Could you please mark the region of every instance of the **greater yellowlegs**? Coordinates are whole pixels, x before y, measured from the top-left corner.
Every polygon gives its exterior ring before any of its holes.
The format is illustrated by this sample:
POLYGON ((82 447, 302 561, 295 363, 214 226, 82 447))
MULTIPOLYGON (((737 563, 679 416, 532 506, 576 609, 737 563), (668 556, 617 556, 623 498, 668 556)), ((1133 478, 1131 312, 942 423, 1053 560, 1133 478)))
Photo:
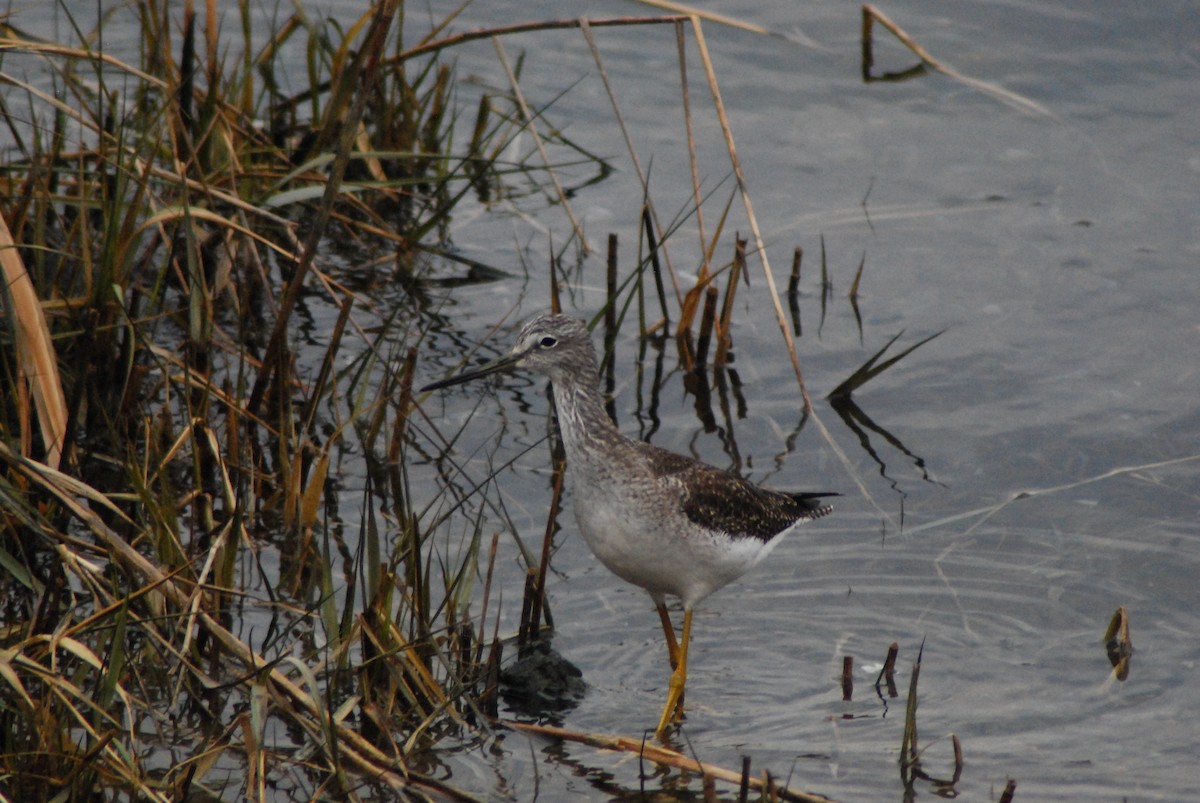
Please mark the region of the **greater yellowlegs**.
POLYGON ((536 317, 523 327, 510 354, 477 369, 425 386, 422 391, 444 388, 506 370, 527 369, 547 376, 551 382, 561 437, 565 448, 574 509, 581 534, 594 555, 617 576, 648 591, 656 606, 667 642, 672 673, 665 707, 655 732, 660 736, 682 715, 693 610, 699 602, 758 564, 794 527, 832 512, 820 499, 833 493, 782 493, 760 488, 737 476, 701 462, 622 435, 607 414, 599 387, 597 357, 584 323, 561 314, 536 317), (683 627, 678 640, 665 605, 665 596, 679 597, 684 607, 683 627))

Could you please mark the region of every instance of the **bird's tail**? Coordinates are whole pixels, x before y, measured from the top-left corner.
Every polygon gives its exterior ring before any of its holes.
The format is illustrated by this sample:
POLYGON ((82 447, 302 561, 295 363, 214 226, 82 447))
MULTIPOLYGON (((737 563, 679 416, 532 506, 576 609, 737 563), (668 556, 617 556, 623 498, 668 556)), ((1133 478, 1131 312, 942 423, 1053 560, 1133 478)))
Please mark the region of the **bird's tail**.
POLYGON ((787 495, 802 506, 806 512, 806 519, 816 519, 829 515, 833 509, 832 505, 820 501, 828 497, 840 496, 841 494, 834 492, 803 492, 801 493, 788 493, 787 495))

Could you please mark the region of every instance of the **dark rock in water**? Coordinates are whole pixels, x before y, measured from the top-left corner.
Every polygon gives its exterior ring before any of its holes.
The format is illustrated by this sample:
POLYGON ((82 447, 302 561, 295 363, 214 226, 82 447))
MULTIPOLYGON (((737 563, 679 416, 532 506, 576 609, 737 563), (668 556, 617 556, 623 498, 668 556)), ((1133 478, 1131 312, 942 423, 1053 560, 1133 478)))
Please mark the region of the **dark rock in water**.
POLYGON ((523 649, 515 662, 501 671, 500 682, 500 692, 509 708, 516 713, 536 716, 551 713, 560 713, 573 709, 586 693, 586 684, 579 669, 550 647, 549 642, 537 641, 523 649))

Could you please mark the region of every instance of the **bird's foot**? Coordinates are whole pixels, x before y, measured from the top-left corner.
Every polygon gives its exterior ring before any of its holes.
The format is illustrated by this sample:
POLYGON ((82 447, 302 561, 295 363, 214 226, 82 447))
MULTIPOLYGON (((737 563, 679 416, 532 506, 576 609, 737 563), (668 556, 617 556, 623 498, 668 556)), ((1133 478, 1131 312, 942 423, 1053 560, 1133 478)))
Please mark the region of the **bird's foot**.
POLYGON ((671 674, 667 699, 656 732, 656 737, 663 738, 672 725, 683 718, 684 706, 684 695, 686 676, 677 669, 671 674))

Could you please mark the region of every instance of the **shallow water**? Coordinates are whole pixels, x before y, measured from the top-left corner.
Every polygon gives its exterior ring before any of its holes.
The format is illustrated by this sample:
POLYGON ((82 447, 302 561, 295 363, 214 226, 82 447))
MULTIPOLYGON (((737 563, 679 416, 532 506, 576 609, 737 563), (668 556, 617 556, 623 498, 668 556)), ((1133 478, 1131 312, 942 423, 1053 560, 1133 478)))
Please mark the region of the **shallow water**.
MULTIPOLYGON (((844 465, 811 423, 785 448, 800 419, 795 386, 757 263, 735 314, 736 357, 747 410, 720 433, 704 433, 676 372, 664 383, 653 442, 729 467, 732 436, 744 474, 779 487, 840 490, 836 513, 785 542, 751 575, 707 600, 697 614, 685 732, 703 760, 738 768, 743 754, 800 788, 850 800, 896 795, 903 700, 880 701, 872 686, 888 644, 900 644, 900 695, 923 642, 919 719, 927 772, 952 773, 951 732, 961 739, 965 765, 956 789, 970 799, 994 799, 1010 777, 1023 797, 1178 799, 1195 789, 1191 761, 1200 739, 1189 713, 1196 705, 1200 540, 1197 283, 1200 146, 1197 18, 1179 3, 1140 7, 1107 2, 1073 10, 1042 3, 923 3, 884 9, 937 59, 1040 104, 1048 114, 1026 114, 945 76, 867 85, 859 79, 858 8, 844 4, 756 4, 738 17, 815 43, 811 46, 708 24, 705 30, 776 280, 783 287, 795 245, 806 249, 800 352, 808 386, 817 400, 898 332, 898 349, 946 329, 854 397, 880 431, 868 432, 874 458, 823 399, 815 412, 849 460, 844 465), (1128 608, 1136 651, 1127 681, 1112 681, 1102 637, 1117 606, 1128 608), (821 234, 835 285, 823 321, 817 289, 821 234), (865 254, 861 336, 844 293, 865 254), (857 659, 855 699, 843 703, 839 678, 844 654, 857 659)), ((561 720, 565 728, 632 735, 654 724, 668 673, 656 619, 644 593, 615 581, 589 556, 565 514, 551 589, 558 650, 583 670, 589 693, 561 720)), ((505 40, 510 55, 525 47, 524 91, 543 100, 580 79, 548 112, 589 148, 612 156, 620 172, 571 199, 594 241, 615 230, 631 264, 639 191, 582 36, 559 32, 505 40)), ((653 159, 651 196, 666 215, 688 205, 689 191, 673 37, 661 28, 595 32, 643 162, 653 159)), ((525 736, 502 740, 513 769, 503 793, 517 799, 568 792, 602 798, 638 784, 628 759, 534 741, 540 764, 530 766, 525 736)), ((535 267, 527 280, 454 293, 448 313, 457 330, 482 333, 517 304, 517 321, 544 308, 545 282, 535 267)), ((528 539, 540 539, 549 463, 544 447, 525 456, 498 484, 528 539)), ((495 395, 512 437, 534 440, 543 432, 544 396, 536 385, 509 379, 495 395)), ((729 172, 692 50, 689 76, 707 188, 729 172)), ((533 254, 545 253, 544 238, 510 221, 511 233, 494 239, 465 224, 455 238, 467 251, 534 239, 533 254)), ((644 404, 631 378, 618 387, 617 418, 630 435, 646 430, 644 404)), ((602 259, 591 259, 572 301, 588 317, 602 304, 602 259)), ((877 27, 876 65, 901 71, 914 59, 877 27)), ((477 403, 479 388, 429 403, 452 414, 477 403)), ((637 343, 620 339, 618 376, 634 377, 637 343)), ((537 216, 559 242, 568 236, 562 212, 549 208, 537 216)), ((679 265, 694 264, 694 241, 680 234, 674 244, 679 265)), ((571 16, 560 4, 543 14, 524 4, 519 18, 571 16)), ((479 65, 461 53, 459 71, 485 70, 490 54, 479 50, 479 65)), ((496 436, 495 420, 468 431, 470 439, 496 436)))
MULTIPOLYGON (((929 51, 964 74, 1020 94, 1047 110, 1033 115, 941 74, 897 84, 861 82, 858 6, 836 2, 735 4, 738 18, 786 35, 771 37, 706 22, 704 29, 776 283, 785 286, 793 247, 805 249, 799 354, 819 420, 838 448, 802 417, 795 383, 756 257, 732 318, 743 405, 706 432, 668 346, 656 406, 649 402, 656 350, 641 363, 632 325, 617 339, 617 418, 624 431, 783 488, 841 491, 834 513, 781 544, 756 571, 707 600, 697 612, 688 689, 687 747, 703 760, 736 769, 744 756, 796 787, 847 800, 901 796, 897 764, 909 670, 923 644, 919 720, 927 772, 951 775, 951 732, 960 738, 965 762, 956 790, 968 799, 995 799, 1010 777, 1020 799, 1180 799, 1194 794, 1200 642, 1200 524, 1197 273, 1200 256, 1200 16, 1183 4, 921 3, 881 8, 929 51), (850 430, 823 396, 898 333, 894 351, 946 330, 854 395, 874 429, 850 430), (1112 681, 1102 636, 1118 605, 1128 609, 1136 651, 1128 680, 1112 681), (879 699, 872 685, 889 644, 899 644, 898 699, 879 699), (835 292, 823 309, 818 286, 822 235, 835 292), (862 259, 861 325, 845 293, 862 259), (842 701, 843 656, 856 658, 854 699, 842 701)), ((668 672, 658 621, 645 594, 614 579, 590 556, 576 532, 567 501, 549 583, 557 650, 583 671, 588 693, 556 721, 573 730, 638 736, 657 721, 668 672)), ((484 530, 502 532, 496 587, 503 589, 502 632, 515 628, 523 574, 514 535, 536 550, 545 525, 550 476, 543 383, 517 377, 442 392, 425 403, 449 433, 468 422, 455 446, 470 485, 514 457, 488 492, 514 526, 488 509, 484 530)), ((434 336, 423 349, 420 382, 443 377, 506 315, 492 353, 506 348, 517 322, 547 307, 546 253, 571 237, 563 210, 539 194, 458 213, 451 234, 461 253, 513 274, 509 280, 428 291, 434 336)), ((522 89, 571 139, 612 160, 616 173, 575 191, 570 203, 597 250, 611 231, 620 235, 622 270, 635 264, 641 190, 583 36, 570 30, 505 37, 510 60, 524 52, 522 89)), ((671 772, 640 782, 636 759, 509 733, 484 746, 448 744, 437 760, 451 783, 495 799, 610 798, 645 788, 701 795, 700 781, 671 772)), ((668 25, 594 31, 663 219, 692 206, 674 36, 668 25)), ((710 236, 734 183, 693 45, 688 66, 710 236)), ((636 4, 492 2, 468 7, 455 30, 535 19, 658 13, 636 4)), ((570 268, 569 309, 589 318, 603 303, 603 255, 570 268)), ((480 90, 506 87, 487 41, 455 49, 458 74, 480 90)), ((344 532, 355 533, 362 466, 346 454, 339 479, 344 532)), ((876 66, 882 71, 907 69, 914 58, 877 26, 876 66)), ((670 245, 678 271, 694 271, 698 243, 689 219, 670 245)), ((302 333, 319 360, 334 311, 313 309, 302 333)), ((409 466, 414 498, 429 504, 441 492, 432 466, 409 466)), ((456 555, 472 524, 455 517, 435 535, 438 550, 456 555)), ((407 303, 400 289, 383 283, 360 291, 382 308, 407 303)), ((732 255, 730 232, 749 228, 737 202, 716 260, 732 255)), ((330 256, 325 267, 348 279, 356 270, 330 256)), ((563 171, 580 185, 595 173, 590 167, 563 171)), ((350 20, 360 3, 327 6, 350 20)), ((450 278, 463 270, 449 262, 432 268, 450 278)))

